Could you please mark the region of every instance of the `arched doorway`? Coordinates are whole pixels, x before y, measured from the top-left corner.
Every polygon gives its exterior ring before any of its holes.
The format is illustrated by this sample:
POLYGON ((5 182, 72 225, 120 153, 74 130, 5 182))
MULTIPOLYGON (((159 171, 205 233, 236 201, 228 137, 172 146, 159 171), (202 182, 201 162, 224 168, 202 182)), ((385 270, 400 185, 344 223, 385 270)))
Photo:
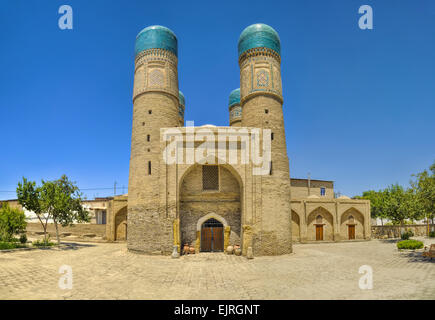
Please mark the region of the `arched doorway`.
POLYGON ((364 217, 362 213, 358 210, 352 207, 344 212, 341 216, 340 234, 342 239, 351 240, 364 239, 365 235, 364 224, 364 217))
POLYGON ((120 241, 125 241, 127 238, 127 207, 124 207, 118 211, 115 216, 115 239, 113 240, 120 241))
POLYGON ((334 228, 333 215, 329 211, 322 207, 318 207, 309 214, 307 218, 307 240, 312 241, 334 241, 334 228))
POLYGON ((201 229, 201 252, 222 252, 224 245, 224 227, 222 223, 214 218, 210 218, 202 224, 201 229))
POLYGON ((300 241, 300 220, 299 216, 296 212, 292 210, 291 212, 292 224, 292 241, 297 242, 295 241, 300 241))
POLYGON ((323 225, 324 227, 323 219, 321 215, 318 215, 316 218, 316 224, 315 222, 316 232, 316 241, 320 241, 324 240, 323 237, 323 225))
POLYGON ((197 252, 202 251, 201 246, 201 233, 203 224, 208 220, 213 218, 222 224, 224 235, 224 243, 222 248, 229 245, 241 245, 242 240, 241 229, 241 200, 242 190, 240 178, 234 169, 225 165, 196 165, 191 166, 181 178, 179 184, 179 233, 181 245, 185 245, 194 246, 197 252))

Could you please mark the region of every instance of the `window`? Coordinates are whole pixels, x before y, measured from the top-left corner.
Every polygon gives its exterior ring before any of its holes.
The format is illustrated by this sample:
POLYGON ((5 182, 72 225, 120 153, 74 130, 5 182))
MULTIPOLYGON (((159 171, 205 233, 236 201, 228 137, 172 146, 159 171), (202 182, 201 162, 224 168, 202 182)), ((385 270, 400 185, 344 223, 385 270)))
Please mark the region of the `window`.
POLYGON ((351 214, 348 218, 349 223, 354 223, 354 218, 351 214))
POLYGON ((148 113, 151 114, 152 114, 152 110, 149 110, 148 113))
POLYGON ((271 140, 274 140, 274 133, 272 131, 271 136, 271 140))
POLYGON ((321 196, 325 196, 326 195, 326 191, 325 187, 321 187, 320 190, 320 194, 321 196))
POLYGON ((203 190, 219 190, 219 179, 218 166, 208 165, 206 165, 202 167, 203 190))
POLYGON ((147 140, 149 143, 150 139, 150 135, 147 135, 147 140))
POLYGON ((106 211, 104 210, 100 211, 99 210, 96 214, 96 223, 99 224, 106 224, 106 211))
POLYGON ((267 109, 265 109, 265 114, 268 114, 269 112, 269 110, 267 109))
POLYGON ((322 224, 323 219, 321 215, 318 215, 316 218, 316 224, 322 224))
POLYGON ((151 161, 148 161, 148 174, 151 175, 151 161))

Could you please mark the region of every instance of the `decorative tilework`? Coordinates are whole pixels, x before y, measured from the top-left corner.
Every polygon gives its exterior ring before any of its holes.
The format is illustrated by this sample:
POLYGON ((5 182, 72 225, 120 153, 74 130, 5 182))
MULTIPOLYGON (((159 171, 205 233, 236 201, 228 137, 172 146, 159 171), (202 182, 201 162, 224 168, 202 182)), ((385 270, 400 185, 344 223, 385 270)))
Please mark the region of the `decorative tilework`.
POLYGON ((240 104, 240 88, 237 88, 230 93, 229 98, 229 105, 231 108, 231 106, 236 104, 240 104))
POLYGON ((246 51, 255 48, 268 48, 273 50, 278 54, 280 54, 280 41, 278 33, 271 27, 265 24, 257 23, 259 24, 254 24, 244 29, 240 36, 238 44, 238 50, 239 56, 246 51))
POLYGON ((164 86, 164 75, 162 71, 158 69, 153 69, 149 74, 149 86, 157 87, 161 87, 164 86))
POLYGON ((257 82, 257 86, 260 87, 268 87, 269 85, 269 74, 268 72, 264 70, 259 70, 261 71, 258 71, 256 76, 257 82))
POLYGON ((178 52, 177 39, 174 33, 169 29, 165 27, 161 26, 151 26, 144 29, 138 34, 136 38, 135 49, 135 55, 137 55, 144 50, 156 48, 170 51, 177 56, 178 52))

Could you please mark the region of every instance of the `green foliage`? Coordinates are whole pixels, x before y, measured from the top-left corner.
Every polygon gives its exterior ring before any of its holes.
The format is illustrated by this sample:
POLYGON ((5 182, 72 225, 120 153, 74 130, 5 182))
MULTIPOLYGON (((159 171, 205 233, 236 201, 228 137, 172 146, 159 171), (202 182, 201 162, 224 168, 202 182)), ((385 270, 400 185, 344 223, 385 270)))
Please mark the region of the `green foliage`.
POLYGON ((22 244, 21 244, 17 242, 12 242, 0 241, 0 250, 6 250, 20 248, 24 248, 27 246, 22 244))
POLYGON ((24 232, 27 224, 25 220, 25 215, 23 211, 16 208, 12 208, 5 202, 0 209, 0 238, 4 241, 8 241, 12 239, 14 235, 24 232))
POLYGON ((20 243, 25 244, 27 241, 28 240, 26 234, 25 233, 21 234, 21 235, 19 239, 20 243))
POLYGON ((412 240, 404 240, 397 243, 398 250, 399 249, 419 249, 423 248, 424 245, 423 242, 410 239, 412 240))
POLYGON ((424 217, 428 219, 434 219, 435 213, 435 160, 428 170, 424 170, 423 172, 413 175, 416 179, 413 181, 411 181, 411 187, 415 190, 418 201, 421 218, 424 217))
POLYGON ((371 216, 374 218, 389 218, 392 222, 385 225, 399 225, 412 224, 414 220, 419 220, 425 217, 428 219, 434 219, 435 211, 435 162, 431 166, 429 171, 426 170, 413 176, 416 177, 416 181, 411 181, 411 187, 406 189, 398 184, 394 184, 383 190, 375 191, 373 190, 365 191, 362 196, 356 196, 357 199, 366 199, 370 200, 371 206, 371 216))
POLYGON ((435 231, 431 231, 429 234, 429 237, 435 237, 435 231))
POLYGON ((66 175, 62 175, 60 179, 52 181, 46 181, 42 180, 41 186, 36 187, 36 183, 29 181, 25 178, 18 184, 17 191, 17 196, 20 203, 28 210, 35 212, 43 227, 46 239, 46 231, 48 220, 53 219, 56 229, 57 238, 59 243, 58 223, 64 226, 72 225, 75 222, 89 222, 90 218, 89 213, 81 206, 81 194, 75 183, 70 181, 66 175))
POLYGON ((413 230, 409 230, 405 232, 401 235, 401 239, 403 240, 407 240, 411 237, 415 235, 414 234, 412 231, 413 230))
POLYGON ((32 245, 38 247, 48 247, 53 246, 56 244, 48 239, 43 239, 41 240, 36 240, 32 242, 32 245))

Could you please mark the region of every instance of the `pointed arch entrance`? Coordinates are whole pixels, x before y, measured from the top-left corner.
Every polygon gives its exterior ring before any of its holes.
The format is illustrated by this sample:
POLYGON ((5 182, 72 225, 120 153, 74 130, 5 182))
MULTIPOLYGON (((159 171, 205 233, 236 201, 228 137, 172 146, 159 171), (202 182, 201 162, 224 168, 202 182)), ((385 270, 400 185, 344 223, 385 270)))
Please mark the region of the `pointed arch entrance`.
POLYGON ((210 218, 203 223, 201 227, 201 252, 222 252, 224 248, 224 225, 219 221, 213 218, 210 218))

